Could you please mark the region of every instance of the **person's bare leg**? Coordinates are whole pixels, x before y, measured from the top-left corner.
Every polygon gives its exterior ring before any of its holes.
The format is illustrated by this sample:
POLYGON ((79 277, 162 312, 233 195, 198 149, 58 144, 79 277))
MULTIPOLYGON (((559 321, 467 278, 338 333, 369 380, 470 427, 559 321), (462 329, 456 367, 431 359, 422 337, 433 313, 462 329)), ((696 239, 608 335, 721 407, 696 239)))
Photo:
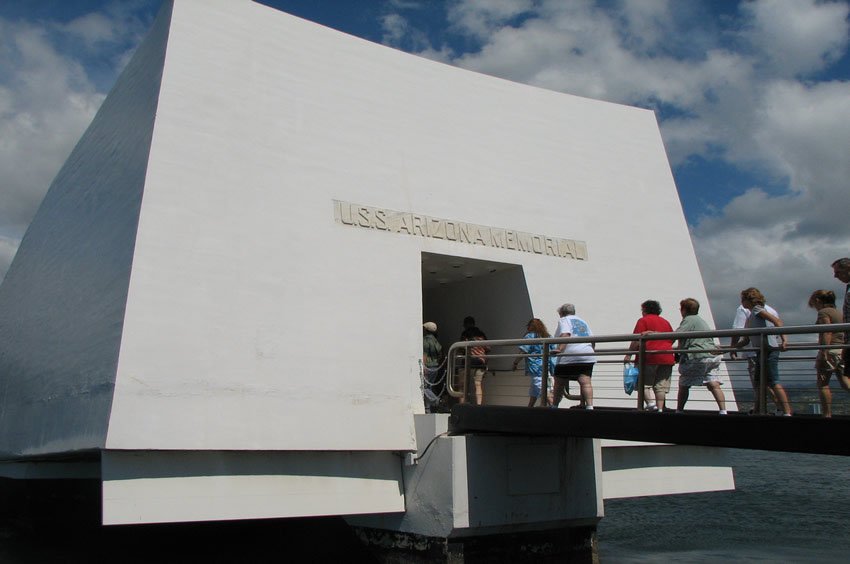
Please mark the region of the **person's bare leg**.
POLYGON ((706 385, 708 389, 713 396, 717 404, 720 411, 726 411, 725 396, 722 390, 719 382, 708 382, 706 385))
POLYGON ((584 407, 593 407, 593 391, 590 377, 586 375, 580 375, 578 379, 579 384, 582 398, 582 403, 584 407))
POLYGON ((644 398, 645 407, 656 406, 656 397, 654 391, 651 387, 645 387, 644 398))
POLYGON ((665 406, 666 396, 666 392, 659 390, 655 390, 656 405, 657 405, 659 411, 663 411, 665 406))
POLYGON ((774 390, 768 387, 768 393, 771 399, 774 403, 777 411, 783 411, 781 400, 776 394, 774 390))
POLYGON ((561 377, 554 377, 553 396, 553 400, 552 405, 556 407, 560 404, 561 400, 564 396, 565 385, 566 379, 561 377))
POLYGON ((680 386, 678 390, 677 401, 677 411, 684 411, 684 407, 689 397, 689 387, 680 386))
MULTIPOLYGON (((461 369, 460 373, 462 380, 460 387, 462 391, 461 395, 458 399, 459 404, 466 404, 467 386, 468 381, 469 383, 469 374, 467 369, 461 369)), ((456 379, 454 383, 457 383, 456 379)))
MULTIPOLYGON (((832 396, 829 384, 830 375, 821 373, 817 375, 817 383, 819 394, 823 417, 831 417, 831 408, 832 396)), ((839 383, 841 383, 841 377, 839 376, 839 383)))
POLYGON ((772 386, 772 387, 775 394, 779 403, 782 407, 781 409, 784 414, 791 415, 792 413, 792 409, 789 400, 785 391, 781 384, 777 383, 772 386))
POLYGON ((483 378, 476 377, 475 382, 475 393, 476 405, 483 405, 483 378))
POLYGON ((538 398, 531 396, 529 398, 528 407, 530 408, 534 407, 535 404, 538 398))

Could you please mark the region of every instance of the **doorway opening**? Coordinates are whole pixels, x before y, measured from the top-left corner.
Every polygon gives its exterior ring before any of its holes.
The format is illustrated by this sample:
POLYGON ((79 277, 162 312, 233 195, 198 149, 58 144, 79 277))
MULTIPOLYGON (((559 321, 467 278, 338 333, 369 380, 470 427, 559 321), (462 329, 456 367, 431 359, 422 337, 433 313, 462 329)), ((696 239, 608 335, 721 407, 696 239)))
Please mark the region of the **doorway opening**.
MULTIPOLYGON (((477 325, 491 339, 523 338, 527 323, 532 316, 532 308, 522 265, 422 252, 422 287, 423 321, 434 321, 438 328, 438 339, 445 352, 452 343, 460 339, 463 319, 468 316, 474 317, 477 325)), ((509 357, 488 361, 488 368, 492 370, 508 370, 513 362, 509 357)))

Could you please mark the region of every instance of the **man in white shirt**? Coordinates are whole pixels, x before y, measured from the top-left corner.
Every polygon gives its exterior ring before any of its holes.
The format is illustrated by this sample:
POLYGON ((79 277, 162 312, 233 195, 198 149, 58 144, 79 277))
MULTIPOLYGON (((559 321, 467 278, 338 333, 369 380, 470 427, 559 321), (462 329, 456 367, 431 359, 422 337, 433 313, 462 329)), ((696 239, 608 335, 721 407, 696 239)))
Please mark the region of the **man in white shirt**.
MULTIPOLYGON (((734 329, 745 328, 748 320, 752 312, 742 305, 738 305, 732 327, 734 329)), ((739 353, 747 360, 748 373, 751 384, 755 389, 755 376, 756 363, 755 358, 756 354, 752 351, 747 351, 739 353)), ((736 359, 738 353, 734 350, 740 340, 740 336, 733 336, 730 344, 733 350, 730 353, 730 359, 736 359)), ((783 412, 781 407, 772 388, 768 388, 768 393, 776 407, 776 413, 783 412)), ((774 316, 778 317, 777 311, 769 305, 765 304, 765 309, 774 316)))

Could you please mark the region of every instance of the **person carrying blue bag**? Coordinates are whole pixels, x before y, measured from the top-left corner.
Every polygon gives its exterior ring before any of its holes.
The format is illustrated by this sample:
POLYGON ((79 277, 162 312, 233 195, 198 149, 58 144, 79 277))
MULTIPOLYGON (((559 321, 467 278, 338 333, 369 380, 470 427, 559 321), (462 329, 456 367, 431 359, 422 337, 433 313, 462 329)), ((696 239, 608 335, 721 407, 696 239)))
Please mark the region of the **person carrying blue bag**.
MULTIPOLYGON (((525 357, 525 372, 531 379, 528 407, 533 407, 541 395, 542 385, 543 359, 542 361, 543 344, 528 344, 519 346, 520 351, 530 356, 525 357)), ((549 338, 550 336, 543 322, 537 318, 532 318, 527 325, 527 332, 524 337, 526 339, 549 338)), ((556 360, 554 356, 549 356, 549 375, 553 374, 556 360)), ((513 361, 513 370, 517 369, 520 358, 519 357, 513 361)), ((556 350, 557 346, 553 344, 549 346, 550 355, 556 350)), ((552 389, 549 385, 550 395, 552 389)))
POLYGON ((632 363, 626 363, 624 368, 623 377, 623 382, 624 390, 629 396, 633 393, 638 383, 639 371, 632 363))

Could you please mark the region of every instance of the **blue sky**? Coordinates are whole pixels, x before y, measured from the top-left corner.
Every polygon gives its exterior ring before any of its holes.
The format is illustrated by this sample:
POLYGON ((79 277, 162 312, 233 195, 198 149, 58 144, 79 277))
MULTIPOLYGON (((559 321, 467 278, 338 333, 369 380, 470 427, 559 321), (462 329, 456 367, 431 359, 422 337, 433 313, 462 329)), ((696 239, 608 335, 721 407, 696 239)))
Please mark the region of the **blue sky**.
MULTIPOLYGON (((408 0, 262 0, 265 4, 360 37, 457 66, 562 92, 655 109, 718 326, 729 326, 741 287, 760 287, 789 323, 811 323, 814 313, 805 307, 809 293, 817 288, 841 289, 831 278, 830 262, 850 253, 850 157, 850 65, 847 0, 733 0, 452 0, 447 2, 408 0)), ((161 0, 7 0, 0 3, 0 277, 6 272, 19 242, 46 189, 153 20, 161 0)))

